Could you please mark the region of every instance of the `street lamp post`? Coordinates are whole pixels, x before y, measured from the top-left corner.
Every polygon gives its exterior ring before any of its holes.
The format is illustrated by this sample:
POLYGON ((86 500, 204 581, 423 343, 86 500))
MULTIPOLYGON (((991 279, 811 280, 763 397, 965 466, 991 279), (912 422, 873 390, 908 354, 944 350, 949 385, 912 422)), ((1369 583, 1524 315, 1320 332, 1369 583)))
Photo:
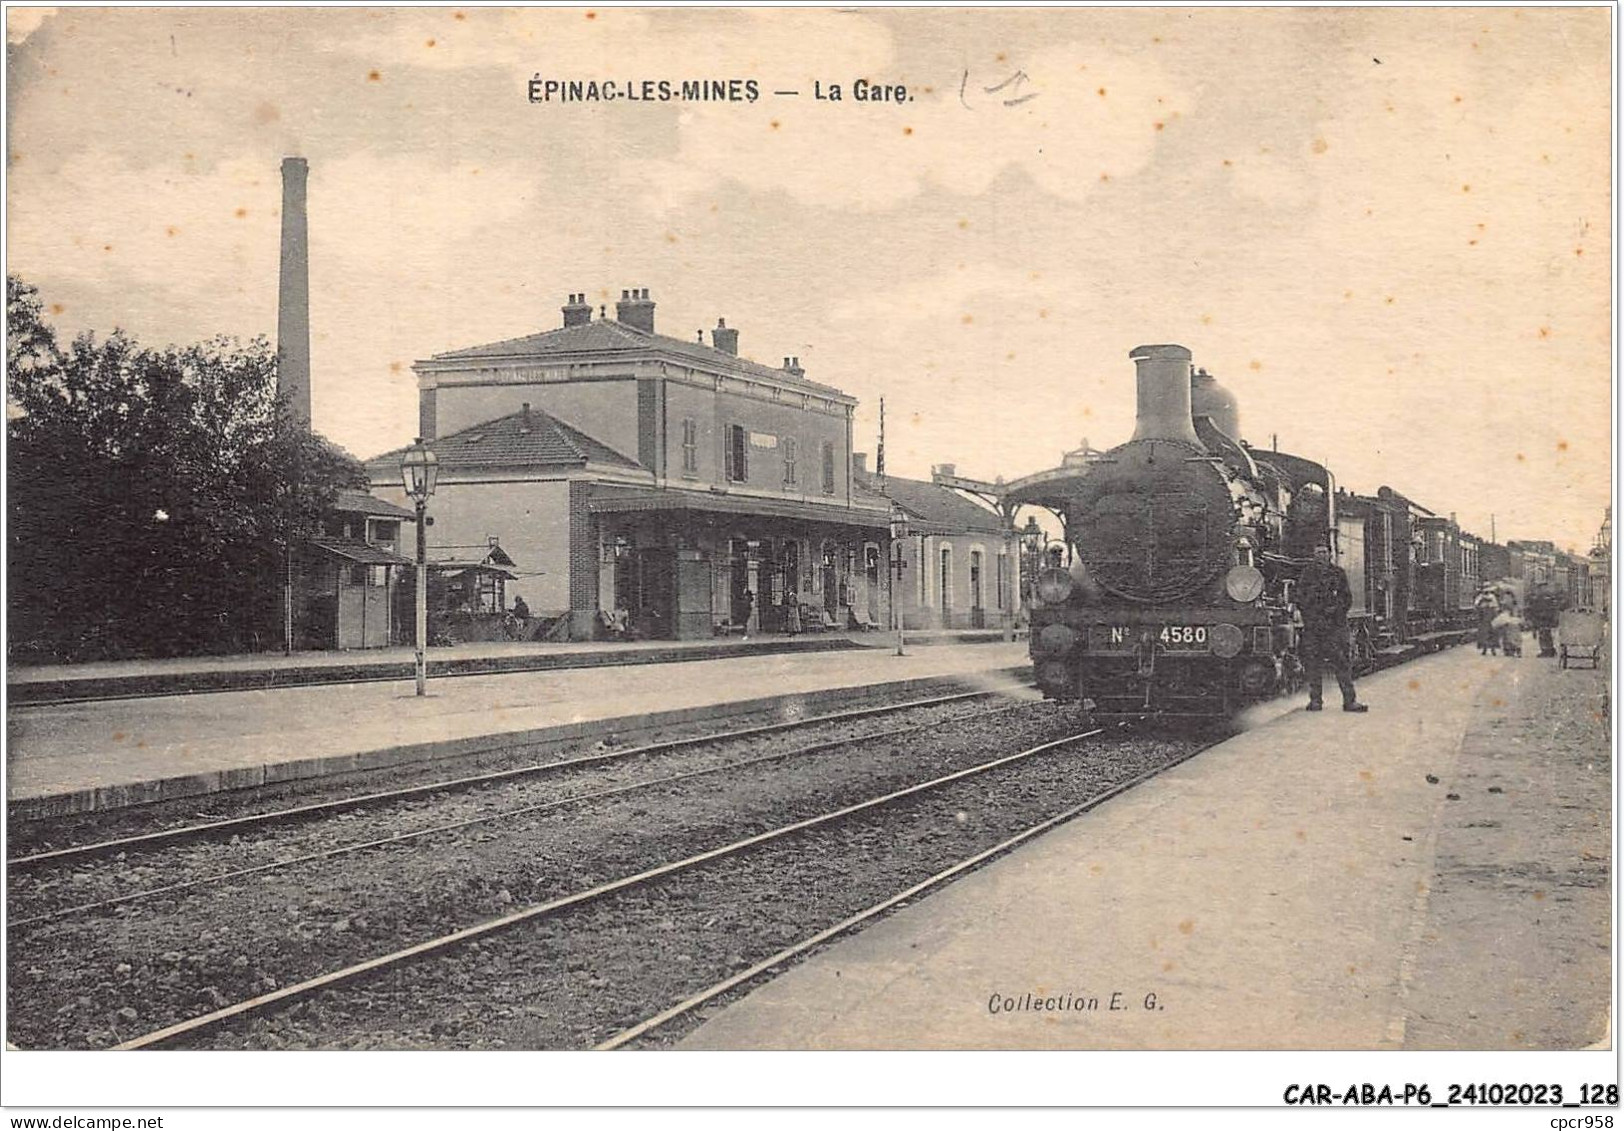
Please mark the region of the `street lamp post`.
POLYGON ((896 656, 905 656, 904 623, 896 601, 896 583, 901 580, 906 564, 903 552, 903 541, 907 534, 907 514, 899 505, 893 502, 890 513, 889 524, 892 552, 888 573, 888 597, 896 635, 896 656))
POLYGON ((403 487, 416 506, 416 651, 415 655, 416 695, 421 698, 426 695, 427 584, 426 551, 426 506, 435 489, 438 470, 438 460, 434 452, 425 446, 422 437, 418 437, 402 458, 403 487))
POLYGON ((1023 556, 1026 566, 1025 575, 1022 580, 1022 598, 1030 615, 1032 596, 1035 591, 1035 580, 1040 567, 1040 557, 1044 533, 1033 516, 1029 515, 1026 524, 1019 533, 1025 552, 1023 556))

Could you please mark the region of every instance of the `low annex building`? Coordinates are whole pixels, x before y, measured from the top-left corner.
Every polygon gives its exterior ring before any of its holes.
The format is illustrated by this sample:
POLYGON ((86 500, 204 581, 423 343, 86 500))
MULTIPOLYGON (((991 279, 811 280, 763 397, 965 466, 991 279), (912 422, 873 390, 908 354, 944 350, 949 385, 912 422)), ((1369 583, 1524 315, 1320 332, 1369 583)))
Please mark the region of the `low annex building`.
MULTIPOLYGON (((430 502, 429 557, 444 557, 448 547, 499 543, 512 563, 506 596, 523 598, 533 615, 567 619, 568 637, 698 638, 729 631, 840 628, 889 619, 882 592, 888 509, 885 500, 856 488, 851 472, 852 396, 808 379, 796 357, 775 369, 739 356, 739 331, 719 319, 708 344, 655 333, 655 304, 645 290, 626 290, 612 320, 574 293, 563 307, 560 327, 527 336, 443 353, 417 363, 421 434, 441 462, 437 492, 430 502)), ((404 503, 399 450, 368 460, 367 471, 378 493, 404 503)))
POLYGON ((402 584, 413 563, 400 553, 403 522, 410 531, 414 513, 360 490, 339 490, 322 521, 320 530, 300 545, 293 558, 293 623, 296 648, 350 649, 384 647, 396 642, 402 624, 410 624, 410 609, 401 609, 402 584))
MULTIPOLYGON (((864 452, 855 457, 854 478, 860 488, 900 507, 908 519, 902 545, 891 549, 892 570, 899 555, 903 564, 895 584, 896 604, 906 629, 1012 628, 1015 619, 1018 552, 1011 528, 995 510, 939 483, 869 473, 864 452)), ((952 477, 954 465, 941 465, 936 471, 952 477)))

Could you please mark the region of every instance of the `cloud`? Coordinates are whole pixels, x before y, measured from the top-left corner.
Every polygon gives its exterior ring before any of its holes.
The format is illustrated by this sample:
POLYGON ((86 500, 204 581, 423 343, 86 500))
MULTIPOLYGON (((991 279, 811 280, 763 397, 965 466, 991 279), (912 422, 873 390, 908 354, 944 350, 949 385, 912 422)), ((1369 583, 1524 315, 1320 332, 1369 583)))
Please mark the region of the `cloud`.
POLYGON ((22 43, 47 20, 57 14, 57 9, 53 7, 9 7, 6 11, 8 44, 17 45, 22 43))
POLYGON ((670 207, 684 195, 730 180, 758 192, 782 192, 800 204, 863 211, 891 210, 933 185, 962 197, 980 197, 1004 174, 1016 169, 1049 194, 1070 201, 1085 201, 1100 185, 1141 171, 1152 161, 1158 141, 1185 127, 1192 99, 1152 61, 1073 43, 1042 49, 1018 64, 989 55, 951 72, 939 72, 905 85, 909 101, 899 104, 857 100, 858 80, 892 85, 897 78, 895 59, 870 42, 863 51, 848 47, 813 76, 796 79, 797 99, 771 98, 752 108, 710 104, 685 109, 678 120, 676 155, 658 165, 628 161, 624 176, 637 183, 663 168, 667 173, 643 199, 654 209, 670 207))
MULTIPOLYGON (((1018 56, 984 49, 949 64, 936 52, 925 69, 904 74, 893 33, 878 15, 822 10, 741 10, 684 16, 614 8, 591 12, 556 10, 470 12, 462 22, 441 9, 394 13, 385 26, 347 41, 345 49, 378 66, 437 70, 496 67, 525 78, 613 81, 754 78, 763 94, 755 103, 696 103, 617 107, 622 116, 642 114, 653 123, 675 113, 675 142, 672 153, 624 153, 620 175, 660 215, 724 183, 737 183, 757 192, 782 192, 798 203, 869 212, 894 208, 933 185, 963 196, 978 196, 1012 168, 1062 200, 1086 200, 1097 186, 1144 169, 1161 141, 1187 128, 1193 98, 1150 56, 1066 41, 1018 56), (862 83, 907 88, 904 103, 857 98, 862 83)), ((533 107, 537 117, 584 115, 587 106, 554 102, 533 107)))

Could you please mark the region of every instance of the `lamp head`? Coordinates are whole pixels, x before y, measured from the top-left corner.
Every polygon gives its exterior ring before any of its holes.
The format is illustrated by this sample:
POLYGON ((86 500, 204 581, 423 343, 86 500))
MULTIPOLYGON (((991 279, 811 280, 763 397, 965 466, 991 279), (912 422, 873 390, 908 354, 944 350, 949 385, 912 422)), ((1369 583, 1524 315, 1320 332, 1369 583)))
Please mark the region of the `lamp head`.
POLYGON ((900 505, 893 502, 889 517, 889 530, 891 538, 895 540, 907 536, 907 514, 900 505))
POLYGON ((422 438, 418 437, 402 458, 403 485, 407 495, 417 503, 422 503, 435 493, 438 470, 438 459, 434 452, 425 445, 422 438))

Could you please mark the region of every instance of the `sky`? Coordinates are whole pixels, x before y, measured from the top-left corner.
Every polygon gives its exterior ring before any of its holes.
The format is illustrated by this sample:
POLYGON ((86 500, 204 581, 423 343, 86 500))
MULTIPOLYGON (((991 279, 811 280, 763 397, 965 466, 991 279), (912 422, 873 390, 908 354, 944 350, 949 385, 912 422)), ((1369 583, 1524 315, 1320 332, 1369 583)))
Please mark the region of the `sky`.
POLYGON ((885 397, 888 470, 924 478, 940 462, 972 477, 1012 479, 1053 466, 1082 440, 1109 449, 1133 432, 1135 345, 1179 342, 1238 396, 1244 437, 1323 461, 1353 491, 1390 485, 1475 532, 1588 548, 1611 498, 1611 22, 1608 9, 634 9, 9 9, 7 269, 34 284, 62 333, 120 328, 151 344, 275 334, 281 158, 308 158, 314 427, 362 458, 411 442, 416 420, 415 359, 555 327, 569 292, 610 306, 626 287, 649 288, 659 331, 686 339, 725 316, 746 355, 771 365, 796 354, 810 377, 859 397, 857 448, 872 450, 885 397), (530 102, 529 82, 755 79, 756 102, 530 102), (910 101, 856 101, 857 80, 906 87, 910 101))

